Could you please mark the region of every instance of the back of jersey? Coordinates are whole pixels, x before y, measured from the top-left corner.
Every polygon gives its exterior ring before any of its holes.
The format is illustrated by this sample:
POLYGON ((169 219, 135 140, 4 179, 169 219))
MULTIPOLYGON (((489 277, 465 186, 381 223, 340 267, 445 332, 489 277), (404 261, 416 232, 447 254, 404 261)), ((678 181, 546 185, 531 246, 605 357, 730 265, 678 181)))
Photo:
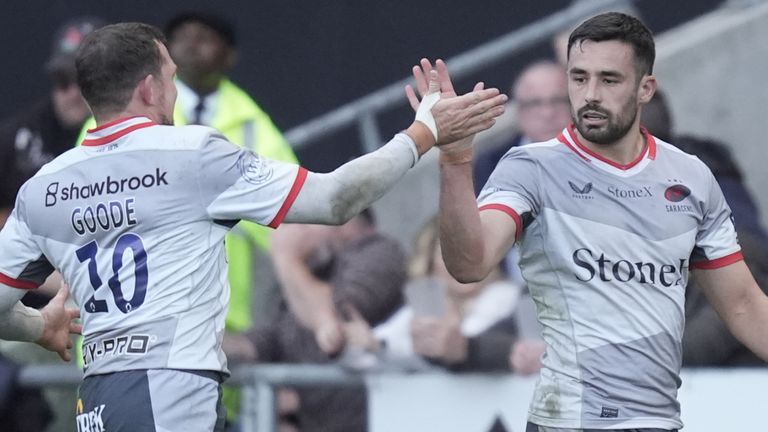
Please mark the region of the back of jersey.
POLYGON ((42 169, 19 193, 10 230, 17 231, 15 236, 3 232, 3 239, 13 237, 15 242, 26 243, 11 256, 0 256, 0 271, 11 271, 13 279, 35 281, 47 275, 53 267, 61 271, 82 311, 85 338, 83 347, 86 375, 134 369, 166 368, 226 371, 226 360, 220 348, 229 296, 223 238, 241 215, 267 224, 276 214, 297 171, 265 169, 265 162, 215 136, 213 129, 195 126, 179 127, 156 126, 145 118, 134 118, 103 126, 90 134, 81 147, 69 151, 42 169), (236 211, 236 198, 246 199, 257 187, 249 180, 269 172, 258 187, 268 203, 260 205, 261 214, 236 211), (276 177, 278 188, 264 186, 276 177), (13 260, 25 265, 22 271, 13 266, 13 260))

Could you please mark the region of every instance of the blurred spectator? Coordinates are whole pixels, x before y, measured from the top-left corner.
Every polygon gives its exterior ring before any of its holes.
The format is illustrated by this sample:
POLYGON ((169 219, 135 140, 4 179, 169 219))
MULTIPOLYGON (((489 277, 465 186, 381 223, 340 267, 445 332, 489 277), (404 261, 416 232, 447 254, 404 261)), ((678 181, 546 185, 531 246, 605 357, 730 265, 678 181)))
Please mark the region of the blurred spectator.
MULTIPOLYGON (((83 38, 93 30, 105 24, 102 19, 91 17, 81 17, 69 21, 57 30, 54 37, 51 55, 45 66, 50 82, 50 93, 45 99, 0 124, 0 214, 1 227, 14 206, 16 195, 20 187, 44 165, 75 145, 81 128, 90 114, 89 108, 83 99, 75 79, 75 52, 83 38)), ((43 393, 53 411, 53 421, 46 430, 58 432, 74 431, 73 410, 77 394, 72 388, 46 388, 43 393)), ((18 364, 39 363, 59 363, 58 356, 35 345, 18 342, 0 341, 0 352, 18 364)), ((43 286, 25 295, 22 301, 30 307, 43 307, 58 290, 60 281, 59 273, 54 273, 43 286)))
MULTIPOLYGON (((404 253, 396 241, 378 233, 370 212, 366 211, 341 227, 314 225, 283 225, 276 231, 273 241, 273 257, 279 281, 290 309, 283 307, 273 322, 257 325, 246 336, 228 336, 225 340, 225 350, 232 361, 284 362, 291 363, 329 363, 345 348, 345 329, 347 319, 364 320, 373 326, 388 318, 402 303, 402 289, 406 276, 404 253)), ((301 431, 364 431, 367 427, 367 402, 364 387, 349 389, 320 388, 298 389, 299 400, 296 418, 301 431)))
POLYGON ((399 367, 407 369, 421 369, 439 366, 458 371, 507 371, 510 364, 510 347, 522 338, 540 338, 532 300, 526 296, 520 286, 501 277, 501 271, 496 271, 482 282, 462 285, 449 275, 442 260, 438 238, 437 219, 425 225, 418 237, 410 267, 411 282, 406 289, 407 304, 385 323, 371 331, 367 329, 368 337, 356 337, 354 342, 371 351, 377 351, 383 367, 399 367), (530 321, 521 322, 522 316, 530 321))
POLYGON ((515 104, 517 128, 519 133, 507 143, 479 156, 475 163, 474 174, 476 194, 480 191, 501 158, 510 148, 534 142, 546 141, 555 137, 567 126, 571 118, 567 90, 567 78, 564 68, 552 61, 542 60, 525 67, 514 83, 511 90, 513 100, 515 104))
POLYGON ((81 127, 90 114, 89 108, 83 99, 75 79, 74 54, 81 41, 90 31, 103 25, 103 21, 95 18, 78 18, 67 23, 56 32, 50 57, 45 66, 49 78, 50 92, 47 97, 30 107, 23 110, 0 124, 0 163, 3 167, 0 171, 0 227, 5 224, 6 219, 13 207, 18 190, 25 181, 30 178, 46 163, 75 145, 81 127))

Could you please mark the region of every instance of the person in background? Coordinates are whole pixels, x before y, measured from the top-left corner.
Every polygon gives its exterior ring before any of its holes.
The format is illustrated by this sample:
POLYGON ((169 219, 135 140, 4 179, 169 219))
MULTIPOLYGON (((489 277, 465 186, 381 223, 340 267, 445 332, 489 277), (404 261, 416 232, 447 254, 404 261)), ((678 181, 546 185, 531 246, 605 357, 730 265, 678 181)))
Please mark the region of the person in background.
MULTIPOLYGON (((0 124, 0 212, 0 228, 4 224, 13 207, 19 188, 45 164, 74 146, 81 128, 91 113, 81 94, 76 81, 75 62, 75 53, 84 37, 92 31, 104 25, 105 21, 96 17, 78 17, 66 22, 55 32, 50 56, 45 65, 45 70, 49 79, 50 91, 44 99, 25 109, 0 124)), ((64 432, 74 430, 71 414, 77 394, 69 388, 46 388, 43 393, 52 410, 52 419, 47 430, 54 432, 64 432)), ((58 356, 32 344, 6 341, 0 341, 0 352, 8 358, 21 364, 58 362, 58 356)), ((22 300, 25 305, 41 309, 60 287, 60 277, 56 272, 40 289, 27 293, 22 300)))
POLYGON ((565 69, 555 62, 548 60, 540 60, 527 65, 514 82, 511 89, 511 95, 515 104, 516 124, 518 132, 509 142, 479 156, 474 165, 474 181, 476 193, 480 191, 502 157, 511 148, 534 142, 540 142, 548 140, 558 135, 563 128, 569 124, 570 116, 565 69))
MULTIPOLYGON (((377 230, 372 212, 367 210, 340 227, 316 225, 286 225, 276 231, 273 241, 273 255, 279 283, 285 295, 286 303, 273 322, 256 326, 244 336, 230 335, 225 338, 224 349, 230 359, 241 362, 327 363, 349 355, 345 328, 353 322, 362 321, 375 325, 387 319, 402 303, 402 291, 406 278, 405 255, 398 243, 377 230)), ((292 420, 303 431, 364 431, 367 426, 367 410, 365 388, 348 389, 328 388, 304 388, 297 391, 298 401, 292 420)))
MULTIPOLYGON (((438 238, 438 220, 434 218, 425 224, 416 239, 413 256, 409 268, 410 281, 406 289, 407 304, 384 323, 372 329, 363 321, 354 321, 346 328, 348 341, 353 344, 375 355, 377 361, 368 366, 389 369, 421 370, 438 367, 454 371, 495 372, 510 370, 510 347, 525 340, 525 344, 540 337, 532 300, 525 293, 523 287, 503 278, 500 268, 479 283, 461 284, 448 274, 442 259, 438 238), (530 320, 522 323, 521 318, 530 320)), ((544 352, 540 348, 538 356, 544 352)))
POLYGON ((60 27, 55 33, 51 54, 45 65, 45 70, 49 79, 49 93, 45 98, 26 108, 0 123, 0 202, 0 228, 4 225, 10 211, 13 207, 17 192, 24 182, 31 177, 45 164, 75 145, 80 131, 85 121, 90 115, 90 110, 81 95, 75 77, 74 55, 81 41, 88 33, 104 24, 102 19, 91 17, 82 17, 71 20, 60 27))

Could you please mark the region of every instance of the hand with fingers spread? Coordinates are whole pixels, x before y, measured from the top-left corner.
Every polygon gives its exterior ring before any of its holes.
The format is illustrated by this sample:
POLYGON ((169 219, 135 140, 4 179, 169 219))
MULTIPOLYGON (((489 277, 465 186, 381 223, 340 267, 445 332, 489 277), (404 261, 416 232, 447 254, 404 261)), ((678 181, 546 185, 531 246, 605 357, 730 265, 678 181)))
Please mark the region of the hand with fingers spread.
POLYGON ((70 361, 72 357, 70 349, 74 346, 70 334, 81 334, 82 326, 74 321, 80 317, 80 312, 78 309, 68 308, 65 305, 69 297, 69 287, 62 282, 61 288, 58 292, 40 312, 44 319, 44 325, 43 332, 39 339, 34 342, 51 351, 58 353, 61 358, 66 361, 70 361))
POLYGON ((485 89, 482 82, 476 84, 472 92, 460 96, 456 95, 447 67, 442 60, 437 60, 434 69, 428 59, 422 59, 419 66, 414 66, 413 70, 416 86, 416 90, 410 85, 406 86, 406 94, 412 107, 417 113, 417 120, 425 123, 432 133, 441 151, 441 161, 445 163, 466 163, 472 161, 472 139, 476 133, 489 128, 495 123, 495 119, 504 112, 504 104, 507 100, 506 95, 500 94, 498 89, 485 89), (423 97, 420 103, 416 91, 423 97), (435 95, 439 93, 439 100, 435 95))

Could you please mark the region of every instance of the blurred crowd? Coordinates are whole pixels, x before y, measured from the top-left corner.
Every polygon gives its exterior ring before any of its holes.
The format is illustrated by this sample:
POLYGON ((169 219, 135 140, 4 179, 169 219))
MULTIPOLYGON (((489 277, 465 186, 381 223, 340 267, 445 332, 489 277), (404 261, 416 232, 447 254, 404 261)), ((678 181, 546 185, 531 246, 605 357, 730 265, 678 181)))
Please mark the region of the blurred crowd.
MULTIPOLYGON (((453 279, 442 262, 436 218, 429 219, 408 248, 379 231, 374 211, 368 210, 341 227, 286 225, 274 232, 243 221, 234 228, 227 241, 232 296, 224 347, 231 364, 272 363, 338 364, 355 371, 395 370, 537 374, 545 350, 536 316, 536 305, 527 290, 514 247, 500 267, 480 283, 462 284, 453 279)), ((269 158, 295 162, 296 155, 268 116, 249 95, 226 76, 238 59, 236 30, 222 18, 205 13, 189 12, 173 17, 165 27, 170 53, 178 66, 175 123, 213 125, 234 142, 269 158)), ((74 53, 83 37, 106 22, 95 17, 84 17, 65 23, 55 36, 50 59, 45 65, 50 91, 45 99, 0 122, 0 226, 13 209, 17 189, 43 165, 75 145, 92 122, 75 80, 74 53)), ((555 138, 571 121, 564 61, 559 48, 569 29, 553 38, 553 58, 537 60, 524 68, 510 86, 515 122, 507 142, 489 149, 479 148, 475 168, 475 186, 478 192, 508 149, 555 138)), ((655 136, 699 157, 714 173, 732 210, 746 262, 762 287, 768 287, 768 240, 754 201, 744 182, 744 174, 724 143, 705 137, 677 135, 665 97, 660 91, 642 113, 642 124, 655 136)), ((57 362, 56 356, 30 344, 0 342, 0 423, 6 431, 74 431, 75 392, 65 389, 31 390, 17 387, 15 379, 22 364, 57 362)), ((359 431, 367 429, 366 389, 281 388, 278 400, 281 431, 359 431)), ((683 344, 683 366, 756 366, 764 363, 734 338, 693 283, 686 290, 686 326, 683 344)), ((26 305, 43 306, 56 291, 60 282, 54 278, 41 289, 30 293, 23 299, 26 305)), ((238 392, 230 390, 225 396, 232 430, 237 430, 238 392)))

